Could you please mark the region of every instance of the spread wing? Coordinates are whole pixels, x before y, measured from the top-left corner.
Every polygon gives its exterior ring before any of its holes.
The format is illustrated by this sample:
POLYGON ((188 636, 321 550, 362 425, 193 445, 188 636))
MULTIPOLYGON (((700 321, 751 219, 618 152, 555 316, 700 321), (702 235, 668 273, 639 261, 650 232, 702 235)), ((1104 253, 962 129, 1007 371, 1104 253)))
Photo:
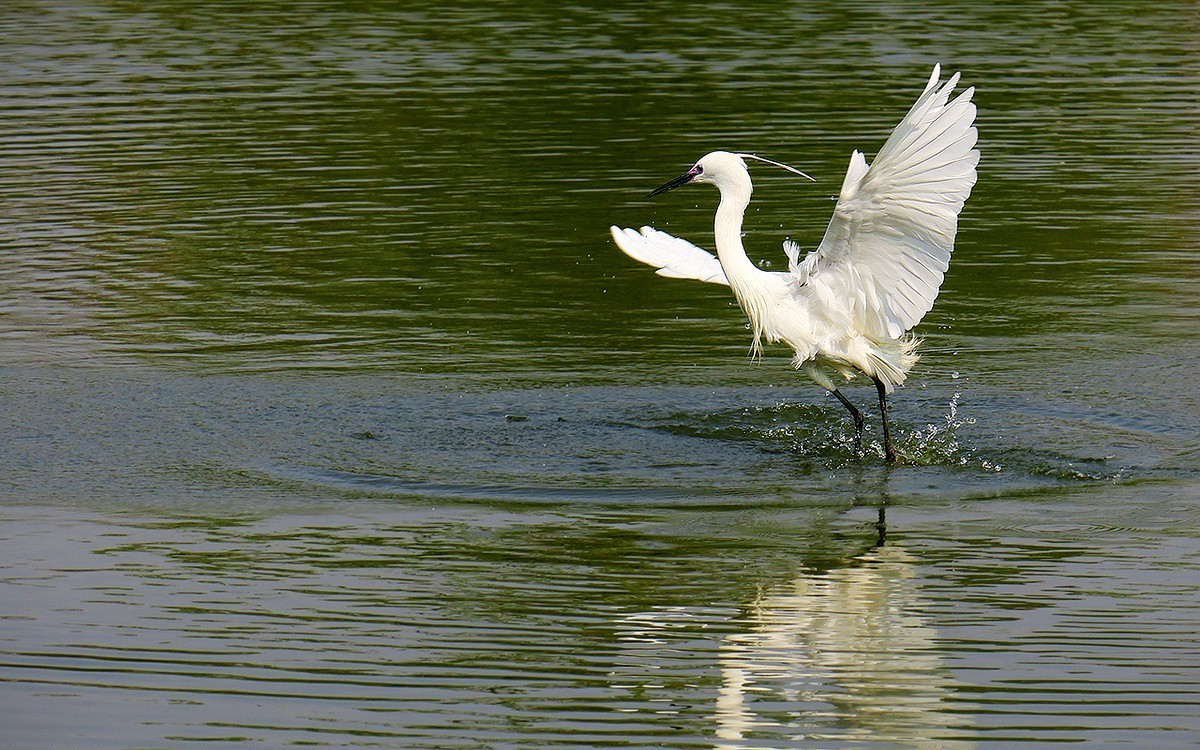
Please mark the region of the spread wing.
POLYGON ((825 285, 830 293, 848 302, 853 319, 865 334, 894 339, 917 324, 933 306, 953 249, 958 216, 976 180, 976 168, 979 158, 972 87, 950 102, 950 94, 960 77, 957 73, 941 85, 940 66, 935 66, 930 80, 910 111, 893 131, 870 167, 861 153, 854 150, 831 223, 815 253, 811 282, 825 285))
POLYGON ((614 242, 629 257, 657 268, 657 273, 665 277, 689 279, 729 285, 718 258, 687 241, 649 227, 642 227, 640 231, 614 226, 610 228, 614 242))

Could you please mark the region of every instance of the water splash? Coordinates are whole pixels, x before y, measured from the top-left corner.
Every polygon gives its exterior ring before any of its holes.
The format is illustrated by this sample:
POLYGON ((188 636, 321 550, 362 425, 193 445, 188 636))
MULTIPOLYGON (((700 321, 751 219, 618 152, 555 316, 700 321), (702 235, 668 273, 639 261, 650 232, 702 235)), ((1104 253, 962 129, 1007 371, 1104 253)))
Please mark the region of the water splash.
MULTIPOLYGON (((826 460, 833 469, 853 464, 866 457, 883 458, 884 453, 877 421, 868 420, 862 454, 858 452, 853 432, 840 409, 824 405, 783 402, 741 408, 707 414, 697 419, 691 414, 672 414, 664 428, 673 433, 722 440, 751 441, 766 451, 826 460)), ((974 450, 963 445, 959 438, 960 430, 975 423, 975 418, 959 416, 960 393, 954 393, 942 421, 899 435, 898 444, 907 464, 920 466, 939 465, 975 468, 998 473, 1003 467, 998 463, 977 457, 974 450)))
POLYGON ((902 451, 908 463, 923 465, 938 464, 977 468, 987 472, 998 473, 1004 469, 1002 464, 978 456, 975 450, 964 445, 959 438, 959 431, 976 423, 975 417, 958 415, 961 392, 954 392, 941 422, 928 424, 923 428, 909 432, 901 437, 902 451))
MULTIPOLYGON (((835 405, 786 402, 720 410, 701 415, 688 412, 666 414, 657 427, 673 434, 757 445, 763 452, 803 457, 832 470, 884 459, 881 430, 877 417, 868 416, 862 453, 858 452, 853 430, 843 411, 835 405)), ((940 416, 920 427, 893 423, 903 467, 943 467, 985 474, 1007 473, 1014 478, 1025 476, 1068 481, 1121 481, 1124 471, 1112 469, 1108 458, 1086 459, 1038 446, 1016 443, 998 444, 982 425, 973 435, 977 420, 964 412, 962 391, 953 392, 940 416)))

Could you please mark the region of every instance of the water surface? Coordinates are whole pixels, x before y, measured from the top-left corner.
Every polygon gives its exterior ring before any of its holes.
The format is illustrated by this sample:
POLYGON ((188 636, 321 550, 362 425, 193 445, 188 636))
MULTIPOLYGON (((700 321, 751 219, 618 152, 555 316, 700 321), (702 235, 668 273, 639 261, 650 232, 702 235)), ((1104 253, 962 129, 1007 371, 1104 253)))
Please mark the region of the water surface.
MULTIPOLYGON (((0 13, 0 249, 0 598, 0 733, 21 748, 436 747, 1000 748, 1051 745, 1193 747, 1200 739, 1197 559, 1200 487, 1200 328, 1197 313, 1196 11, 1188 3, 1028 4, 1017 9, 860 3, 751 10, 680 3, 604 10, 523 2, 410 10, 383 3, 296 3, 281 12, 244 3, 16 2, 0 13), (653 224, 709 246, 716 193, 698 188, 647 201, 644 194, 714 148, 761 152, 814 173, 815 185, 760 167, 745 240, 756 260, 782 265, 781 240, 818 241, 852 148, 874 153, 938 60, 977 88, 982 163, 941 299, 919 328, 926 356, 893 403, 907 465, 884 468, 874 423, 867 458, 855 458, 843 409, 787 367, 786 351, 748 362, 749 334, 726 289, 661 279, 618 254, 606 227, 653 224)), ((849 387, 852 398, 869 405, 874 389, 849 387)))

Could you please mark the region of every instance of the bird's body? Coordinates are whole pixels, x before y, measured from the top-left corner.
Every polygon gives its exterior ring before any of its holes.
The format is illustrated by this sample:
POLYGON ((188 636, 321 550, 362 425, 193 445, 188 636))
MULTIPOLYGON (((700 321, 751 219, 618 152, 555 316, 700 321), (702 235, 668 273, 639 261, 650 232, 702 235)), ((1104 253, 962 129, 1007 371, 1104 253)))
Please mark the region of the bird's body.
POLYGON ((705 156, 685 174, 654 191, 653 195, 693 181, 715 184, 721 197, 713 225, 717 257, 683 240, 645 226, 641 231, 612 227, 613 240, 630 257, 657 267, 661 275, 728 284, 754 331, 753 351, 758 352, 762 341, 786 343, 795 353, 793 364, 830 391, 851 411, 861 441, 862 415, 835 386, 834 373, 849 379, 860 373, 875 381, 884 415, 885 447, 889 460, 895 457, 887 427, 885 395, 904 382, 917 357, 911 330, 932 307, 949 263, 961 209, 975 182, 978 157, 971 88, 949 101, 958 74, 940 86, 938 66, 918 101, 893 132, 870 167, 861 153, 854 150, 833 217, 820 244, 801 261, 797 244, 785 242, 789 272, 766 272, 751 262, 742 245, 742 220, 753 190, 744 158, 760 158, 717 150, 705 156))

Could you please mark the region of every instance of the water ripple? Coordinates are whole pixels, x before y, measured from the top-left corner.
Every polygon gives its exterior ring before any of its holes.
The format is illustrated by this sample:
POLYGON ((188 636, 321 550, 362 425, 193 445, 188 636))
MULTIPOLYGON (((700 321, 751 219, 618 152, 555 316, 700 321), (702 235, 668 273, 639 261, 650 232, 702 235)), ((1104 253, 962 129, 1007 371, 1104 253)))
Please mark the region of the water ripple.
MULTIPOLYGON (((1200 737, 1195 589, 1200 440, 1195 272, 1197 198, 1194 25, 1175 3, 1043 4, 1020 8, 957 2, 908 7, 862 2, 734 7, 680 2, 615 8, 504 2, 418 9, 305 0, 277 7, 235 0, 190 4, 13 1, 0 16, 4 151, 0 159, 0 455, 0 735, 18 747, 286 746, 1035 747, 1063 742, 1189 748, 1200 737), (606 226, 653 224, 709 245, 713 194, 646 202, 644 193, 713 147, 762 152, 815 173, 816 185, 760 170, 745 242, 757 259, 781 263, 780 239, 817 242, 851 149, 875 150, 935 59, 977 84, 983 160, 941 299, 921 326, 926 355, 893 404, 907 465, 882 467, 873 418, 865 457, 856 457, 842 410, 788 367, 786 352, 747 364, 748 331, 725 290, 663 281, 622 257, 607 239, 606 226)), ((866 405, 870 387, 846 392, 866 405)))

